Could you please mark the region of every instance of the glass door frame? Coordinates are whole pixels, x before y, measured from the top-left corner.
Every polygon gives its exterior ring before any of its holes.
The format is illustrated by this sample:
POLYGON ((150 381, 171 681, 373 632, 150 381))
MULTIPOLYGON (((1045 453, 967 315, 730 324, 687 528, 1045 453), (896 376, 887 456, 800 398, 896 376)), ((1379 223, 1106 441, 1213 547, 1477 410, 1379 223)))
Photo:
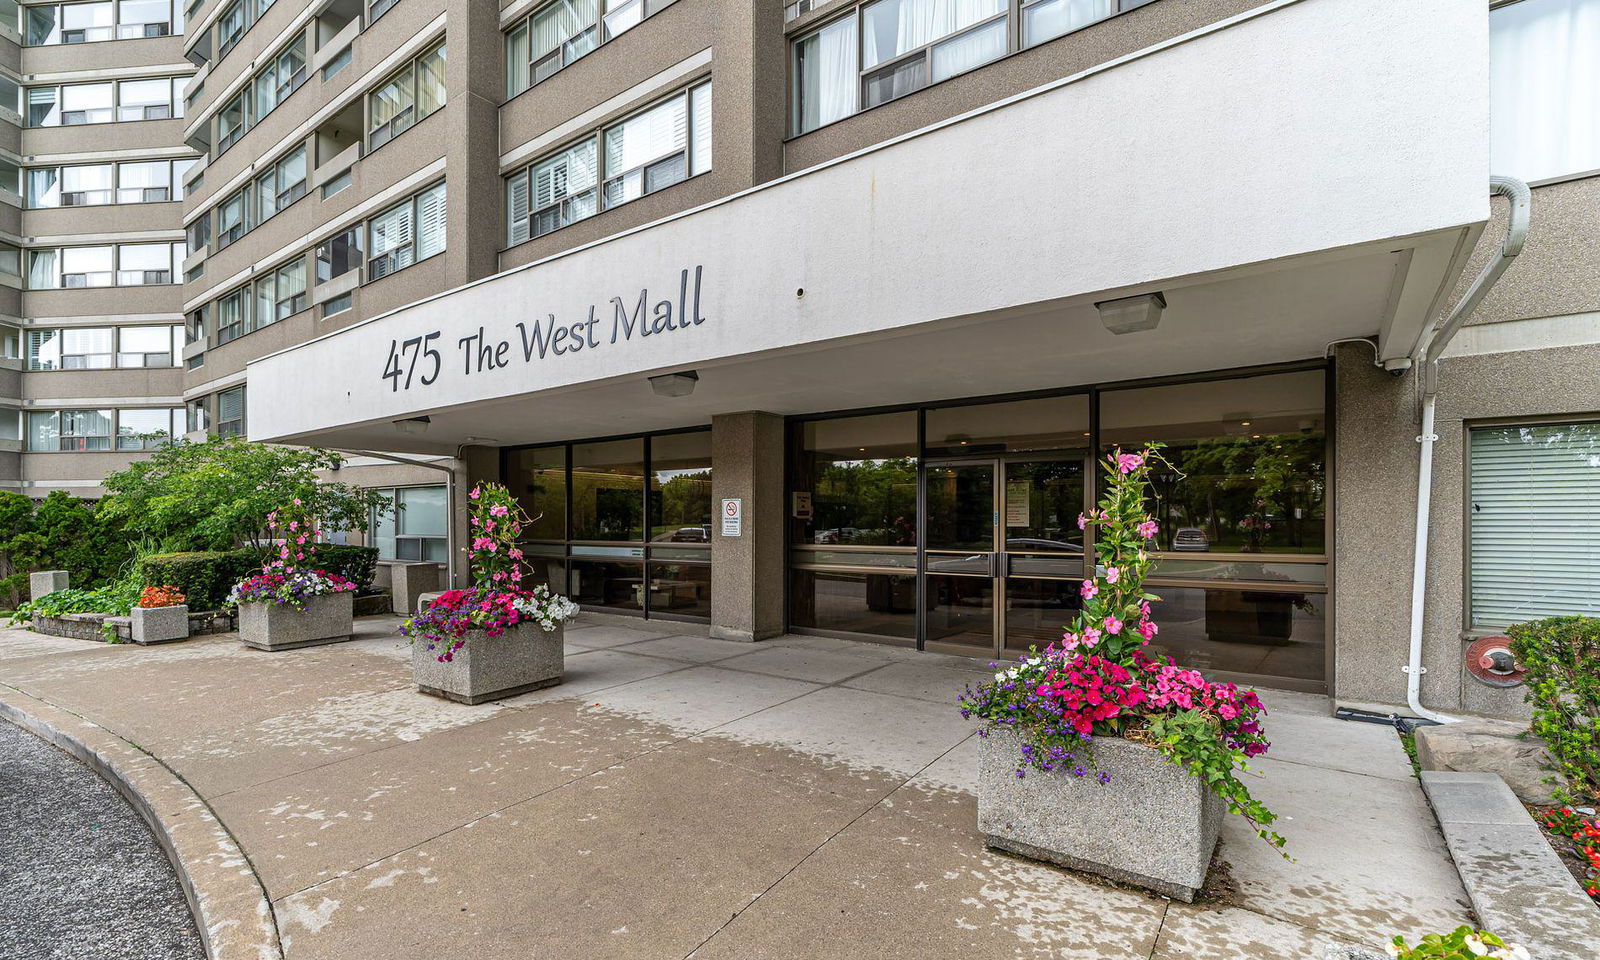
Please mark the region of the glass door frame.
MULTIPOLYGON (((992 517, 989 579, 994 598, 992 638, 988 656, 998 659, 1007 657, 1006 583, 1012 577, 1003 516, 1006 510, 1006 486, 1012 464, 1032 463, 1077 462, 1082 464, 1084 509, 1096 501, 1095 461, 1089 450, 1068 448, 1061 450, 979 454, 969 457, 943 456, 921 460, 918 466, 918 524, 916 558, 917 600, 917 649, 966 657, 981 657, 985 655, 981 648, 929 640, 927 623, 928 611, 928 479, 930 469, 987 466, 993 471, 992 517)), ((1093 529, 1085 528, 1081 571, 1087 570, 1094 554, 1093 529)), ((1070 579, 1042 576, 1018 575, 1017 579, 1070 579)), ((945 574, 980 580, 985 578, 975 574, 945 574)))

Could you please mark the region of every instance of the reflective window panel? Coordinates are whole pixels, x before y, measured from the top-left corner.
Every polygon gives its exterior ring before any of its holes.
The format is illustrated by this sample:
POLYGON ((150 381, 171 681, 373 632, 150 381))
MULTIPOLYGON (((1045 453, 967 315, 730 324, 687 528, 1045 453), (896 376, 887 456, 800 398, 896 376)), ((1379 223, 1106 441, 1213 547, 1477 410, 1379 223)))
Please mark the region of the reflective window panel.
POLYGON ((927 455, 962 455, 982 453, 1025 452, 1086 448, 1089 442, 1089 400, 1085 394, 1015 401, 928 409, 925 421, 925 442, 927 455))
POLYGON ((1187 553, 1293 553, 1319 555, 1325 553, 1326 451, 1325 372, 1318 370, 1104 392, 1102 396, 1100 438, 1105 448, 1135 449, 1150 441, 1162 441, 1172 468, 1152 472, 1159 549, 1187 553))
POLYGON ((637 611, 643 611, 644 582, 643 563, 592 561, 572 560, 570 564, 570 597, 579 604, 637 611))
POLYGON ((1154 646, 1172 655, 1180 664, 1210 672, 1219 671, 1277 677, 1321 683, 1326 679, 1326 594, 1317 593, 1288 593, 1224 589, 1183 588, 1161 585, 1150 588, 1163 599, 1152 605, 1152 617, 1159 629, 1154 646))
POLYGON ((791 574, 790 623, 795 627, 878 635, 914 641, 916 636, 916 579, 914 575, 876 574, 836 571, 792 570, 791 574))
POLYGON ((917 417, 914 411, 808 422, 798 427, 790 490, 811 497, 812 517, 794 517, 792 536, 795 543, 891 545, 914 545, 916 541, 917 417))
POLYGON ((652 438, 650 471, 651 542, 710 544, 713 512, 712 496, 711 434, 708 430, 689 433, 660 435, 652 438))
POLYGON ((523 537, 530 540, 561 540, 566 538, 566 448, 557 446, 518 450, 509 455, 506 481, 510 490, 533 521, 524 527, 523 537))
POLYGON ((572 448, 572 540, 597 540, 640 541, 644 539, 643 516, 645 476, 642 437, 596 443, 574 444, 572 448))
POLYGON ((711 567, 705 564, 673 564, 651 563, 649 567, 649 610, 651 615, 668 614, 683 616, 709 617, 711 612, 711 567))

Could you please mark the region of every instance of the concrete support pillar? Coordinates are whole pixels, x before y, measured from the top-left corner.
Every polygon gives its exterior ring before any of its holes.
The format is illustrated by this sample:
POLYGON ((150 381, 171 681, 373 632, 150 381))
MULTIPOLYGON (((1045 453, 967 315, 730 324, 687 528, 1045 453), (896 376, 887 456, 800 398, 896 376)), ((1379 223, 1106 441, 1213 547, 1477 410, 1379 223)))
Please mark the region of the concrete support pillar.
POLYGON ((756 641, 782 633, 784 618, 784 425, 782 417, 756 411, 715 416, 712 421, 713 469, 712 593, 711 636, 727 640, 756 641), (739 537, 724 536, 723 501, 739 500, 743 510, 739 537))

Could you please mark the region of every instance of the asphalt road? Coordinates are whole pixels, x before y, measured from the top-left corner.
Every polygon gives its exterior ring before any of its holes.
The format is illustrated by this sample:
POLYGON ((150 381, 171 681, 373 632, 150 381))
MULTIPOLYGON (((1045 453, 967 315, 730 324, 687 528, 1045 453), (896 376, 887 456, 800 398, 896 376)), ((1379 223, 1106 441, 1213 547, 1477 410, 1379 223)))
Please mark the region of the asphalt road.
POLYGON ((80 762, 9 722, 0 719, 0 960, 204 960, 204 948, 173 870, 148 827, 116 790, 80 762))

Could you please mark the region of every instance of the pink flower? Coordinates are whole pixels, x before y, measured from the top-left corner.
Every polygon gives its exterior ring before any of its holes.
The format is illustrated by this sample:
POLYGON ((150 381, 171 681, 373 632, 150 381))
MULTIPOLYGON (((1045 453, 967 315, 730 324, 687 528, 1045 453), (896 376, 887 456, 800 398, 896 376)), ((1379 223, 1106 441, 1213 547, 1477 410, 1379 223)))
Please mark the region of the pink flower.
POLYGON ((1080 530, 1084 530, 1088 522, 1086 516, 1080 512, 1077 519, 1077 525, 1080 530))
POLYGON ((302 505, 302 501, 300 498, 296 498, 292 501, 294 505, 298 506, 302 505))
POLYGON ((1112 635, 1119 634, 1124 626, 1122 621, 1113 616, 1106 618, 1103 625, 1106 633, 1112 635))
POLYGON ((295 542, 298 544, 303 544, 307 541, 304 535, 302 535, 297 538, 295 542))
POLYGON ((1156 624, 1148 620, 1144 620, 1138 626, 1138 631, 1148 642, 1156 635, 1158 631, 1156 624))
POLYGON ((509 512, 507 506, 498 504, 491 507, 489 512, 492 516, 501 517, 506 516, 509 512))
POLYGON ((1085 599, 1089 599, 1094 597, 1099 593, 1098 588, 1093 580, 1084 580, 1080 589, 1081 596, 1085 599))
POLYGON ((289 555, 289 550, 286 545, 281 548, 280 553, 280 557, 286 559, 289 555))
POLYGON ((1152 520, 1146 520, 1138 525, 1136 529, 1140 537, 1147 540, 1153 538, 1157 533, 1159 528, 1157 523, 1152 520))
POLYGON ((512 547, 508 552, 508 555, 511 559, 518 560, 522 559, 524 555, 522 551, 516 547, 512 547))
POLYGON ((1101 638, 1102 634, 1098 629, 1091 627, 1084 630, 1082 634, 1082 645, 1089 647, 1095 646, 1101 638))
POLYGON ((1144 457, 1137 454, 1128 454, 1118 453, 1116 459, 1116 461, 1119 471, 1124 474, 1129 474, 1142 467, 1144 463, 1144 457))
POLYGON ((1120 568, 1113 566, 1106 569, 1105 577, 1108 584, 1115 584, 1119 581, 1121 574, 1120 568))
POLYGON ((1070 651, 1077 648, 1081 642, 1081 638, 1078 633, 1070 632, 1066 632, 1063 636, 1061 646, 1063 650, 1070 651))
POLYGON ((470 500, 476 500, 480 498, 480 493, 479 489, 475 487, 468 495, 470 500))

